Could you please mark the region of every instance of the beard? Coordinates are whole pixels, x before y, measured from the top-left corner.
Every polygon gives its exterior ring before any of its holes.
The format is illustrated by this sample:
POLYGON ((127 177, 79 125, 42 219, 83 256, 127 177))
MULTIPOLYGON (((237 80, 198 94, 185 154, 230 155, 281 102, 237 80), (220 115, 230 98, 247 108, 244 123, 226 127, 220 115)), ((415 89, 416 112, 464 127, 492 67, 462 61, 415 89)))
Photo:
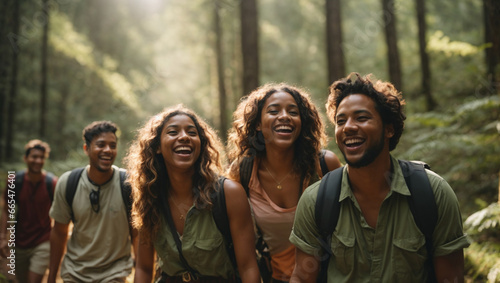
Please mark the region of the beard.
POLYGON ((373 162, 380 154, 383 150, 385 145, 384 141, 385 139, 385 131, 383 130, 380 138, 376 144, 368 148, 362 156, 358 161, 354 162, 348 159, 343 150, 342 153, 343 155, 345 160, 348 165, 354 168, 361 168, 367 166, 373 162))

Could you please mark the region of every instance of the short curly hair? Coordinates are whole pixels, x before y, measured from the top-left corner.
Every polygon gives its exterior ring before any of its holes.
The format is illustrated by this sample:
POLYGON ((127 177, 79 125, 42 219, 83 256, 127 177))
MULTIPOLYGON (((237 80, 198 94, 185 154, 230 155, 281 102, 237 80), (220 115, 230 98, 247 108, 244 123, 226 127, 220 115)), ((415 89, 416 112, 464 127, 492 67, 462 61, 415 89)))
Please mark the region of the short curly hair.
POLYGON ((48 143, 42 141, 38 139, 34 139, 32 140, 31 140, 26 144, 24 148, 25 150, 25 157, 28 157, 31 151, 31 150, 35 149, 40 150, 44 153, 44 158, 48 158, 50 153, 51 149, 48 143))
POLYGON ((248 156, 256 156, 260 158, 265 155, 266 149, 262 133, 256 129, 260 122, 263 108, 268 98, 275 93, 282 92, 290 94, 296 102, 299 109, 302 126, 300 134, 294 145, 295 149, 295 157, 294 164, 295 170, 304 172, 306 181, 315 171, 315 166, 317 159, 322 147, 326 144, 326 135, 324 129, 324 125, 317 109, 308 93, 303 89, 283 83, 269 83, 258 88, 242 99, 233 114, 233 123, 228 135, 228 153, 229 161, 234 164, 230 169, 229 174, 232 179, 239 180, 239 166, 234 166, 241 162, 241 157, 248 156))
POLYGON ((362 94, 367 96, 375 102, 375 106, 382 119, 384 125, 393 125, 394 130, 394 134, 389 141, 389 150, 391 151, 396 148, 404 129, 404 121, 406 117, 402 110, 405 103, 400 92, 397 91, 393 84, 374 79, 372 73, 363 77, 359 74, 354 72, 344 78, 334 82, 329 89, 329 95, 326 107, 328 117, 333 124, 336 124, 336 116, 338 107, 343 99, 352 94, 362 94), (354 75, 355 79, 351 79, 354 75))
POLYGON ((85 127, 82 132, 82 138, 87 146, 91 146, 90 145, 93 139, 103 133, 114 133, 118 140, 119 133, 118 135, 117 131, 119 131, 119 130, 118 126, 114 123, 110 121, 95 121, 85 127))

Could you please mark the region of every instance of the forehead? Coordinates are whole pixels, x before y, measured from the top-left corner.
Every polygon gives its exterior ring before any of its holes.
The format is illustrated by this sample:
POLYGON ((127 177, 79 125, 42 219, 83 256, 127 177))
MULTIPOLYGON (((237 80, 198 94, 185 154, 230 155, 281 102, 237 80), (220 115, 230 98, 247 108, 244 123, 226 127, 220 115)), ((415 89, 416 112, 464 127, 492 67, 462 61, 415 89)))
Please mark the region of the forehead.
POLYGON ((362 94, 352 94, 345 97, 339 104, 337 108, 337 115, 344 114, 351 111, 357 111, 361 110, 373 112, 376 112, 375 102, 371 98, 366 95, 362 94))
POLYGON ((40 156, 44 156, 45 155, 45 151, 41 150, 42 149, 32 148, 29 152, 28 157, 40 156))
POLYGON ((268 97, 265 104, 264 103, 264 107, 268 107, 270 105, 286 104, 287 105, 297 105, 296 101, 292 95, 286 92, 282 91, 279 91, 274 93, 268 97))
POLYGON ((117 142, 117 138, 115 134, 111 132, 103 132, 93 138, 91 142, 93 143, 102 142, 117 142))
POLYGON ((195 124, 193 120, 188 116, 184 114, 179 114, 172 117, 165 123, 164 128, 171 127, 186 126, 190 126, 195 127, 195 124))

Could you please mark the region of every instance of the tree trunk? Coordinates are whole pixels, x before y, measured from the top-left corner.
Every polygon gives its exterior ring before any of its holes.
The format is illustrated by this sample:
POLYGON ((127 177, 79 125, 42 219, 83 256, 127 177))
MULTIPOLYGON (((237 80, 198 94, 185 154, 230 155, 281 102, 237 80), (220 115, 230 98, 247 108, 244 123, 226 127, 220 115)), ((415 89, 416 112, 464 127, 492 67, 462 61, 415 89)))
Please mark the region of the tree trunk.
POLYGON ((225 86, 223 57, 222 38, 222 32, 220 20, 220 0, 216 0, 214 6, 214 18, 215 40, 215 49, 216 55, 217 73, 218 81, 219 97, 220 119, 220 132, 222 137, 226 137, 225 133, 227 129, 226 108, 226 91, 225 86))
MULTIPOLYGON (((8 79, 10 62, 9 58, 11 53, 11 49, 7 40, 0 40, 0 164, 2 164, 4 159, 4 151, 5 147, 4 138, 5 138, 4 131, 5 122, 7 119, 6 112, 6 102, 8 87, 8 79)), ((1 1, 0 6, 0 34, 5 35, 9 29, 10 23, 8 20, 10 13, 10 1, 1 1)))
POLYGON ((491 43, 491 47, 485 49, 486 56, 487 74, 489 85, 487 86, 489 95, 490 94, 496 93, 499 89, 500 80, 496 71, 496 69, 500 61, 500 20, 499 16, 500 12, 500 1, 496 0, 483 0, 483 4, 485 24, 485 43, 491 43))
POLYGON ((389 68, 389 74, 390 80, 395 87, 400 91, 402 91, 402 78, 399 53, 397 45, 396 19, 394 11, 394 0, 382 0, 383 16, 385 28, 385 35, 387 47, 389 68))
POLYGON ((258 33, 257 10, 257 5, 256 0, 240 0, 241 34, 241 43, 243 62, 242 70, 243 74, 243 96, 248 94, 259 86, 259 67, 258 44, 258 33))
POLYGON ((343 45, 342 36, 341 15, 340 0, 326 0, 326 32, 328 67, 328 71, 329 85, 335 81, 345 76, 345 64, 342 43, 343 45))
POLYGON ((425 0, 416 0, 417 19, 418 25, 418 32, 419 50, 421 66, 422 76, 422 91, 426 98, 427 110, 430 111, 434 110, 436 106, 436 103, 432 96, 431 81, 431 74, 428 54, 426 50, 427 41, 426 40, 426 29, 427 29, 425 17, 426 13, 425 4, 425 0))
MULTIPOLYGON (((14 130, 16 107, 15 98, 17 94, 17 86, 18 60, 19 46, 13 46, 14 50, 12 56, 12 61, 10 83, 10 93, 8 99, 6 136, 6 161, 12 161, 13 157, 13 138, 14 140, 13 132, 14 134, 13 128, 14 130)), ((14 2, 13 21, 12 25, 13 29, 13 34, 18 35, 20 26, 20 0, 14 2)))
POLYGON ((45 139, 46 134, 47 116, 47 63, 48 51, 47 53, 48 46, 49 20, 50 16, 49 7, 49 0, 42 0, 42 9, 45 14, 46 18, 46 22, 43 26, 42 45, 41 56, 41 83, 40 87, 41 97, 40 116, 39 135, 41 139, 45 139))

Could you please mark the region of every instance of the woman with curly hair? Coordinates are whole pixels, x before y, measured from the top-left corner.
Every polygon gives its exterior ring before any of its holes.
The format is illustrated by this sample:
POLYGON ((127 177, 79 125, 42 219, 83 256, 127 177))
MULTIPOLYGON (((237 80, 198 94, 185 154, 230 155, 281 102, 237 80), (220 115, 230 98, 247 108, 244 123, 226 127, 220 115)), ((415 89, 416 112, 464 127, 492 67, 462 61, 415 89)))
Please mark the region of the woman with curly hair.
POLYGON ((322 177, 322 171, 329 171, 342 166, 334 152, 321 150, 326 141, 326 136, 321 118, 309 95, 301 89, 284 84, 267 84, 255 90, 242 100, 234 113, 233 125, 228 138, 230 166, 229 175, 232 179, 237 180, 247 187, 256 224, 269 250, 271 256, 272 282, 288 282, 294 267, 295 249, 288 239, 291 231, 297 203, 303 191, 308 185, 322 177), (242 180, 247 171, 251 171, 248 183, 242 180), (244 169, 249 160, 251 170, 244 169), (325 161, 326 166, 320 164, 320 160, 325 161))
POLYGON ((222 166, 220 160, 221 144, 214 131, 190 109, 180 105, 167 109, 151 118, 140 130, 126 158, 129 176, 128 181, 132 187, 133 204, 132 213, 134 227, 139 230, 139 245, 136 259, 135 282, 151 282, 156 251, 159 256, 163 282, 235 282, 240 279, 244 282, 260 282, 254 247, 254 236, 249 204, 242 186, 234 181, 221 179, 222 166), (211 210, 213 205, 211 196, 218 190, 218 183, 222 181, 225 198, 232 200, 226 203, 231 236, 233 241, 238 273, 234 268, 225 247, 223 235, 219 231, 214 221, 211 210))

